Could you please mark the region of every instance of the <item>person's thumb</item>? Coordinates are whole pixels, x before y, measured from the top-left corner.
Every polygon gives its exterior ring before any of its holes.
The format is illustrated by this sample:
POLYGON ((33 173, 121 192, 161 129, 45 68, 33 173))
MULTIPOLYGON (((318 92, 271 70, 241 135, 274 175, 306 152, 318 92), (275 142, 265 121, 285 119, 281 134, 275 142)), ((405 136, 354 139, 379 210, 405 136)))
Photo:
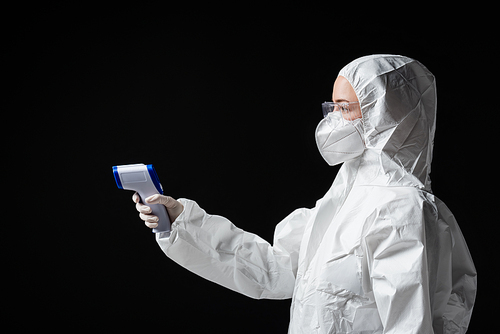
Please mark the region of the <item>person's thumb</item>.
POLYGON ((173 202, 177 202, 171 197, 169 196, 159 195, 161 194, 156 194, 146 198, 146 200, 145 200, 147 204, 161 204, 169 208, 174 207, 171 205, 176 204, 173 202))
POLYGON ((160 204, 164 205, 167 209, 168 212, 171 219, 171 221, 176 221, 175 220, 182 212, 184 208, 182 204, 180 202, 169 196, 159 195, 160 194, 157 194, 150 196, 145 199, 147 205, 148 204, 160 204))

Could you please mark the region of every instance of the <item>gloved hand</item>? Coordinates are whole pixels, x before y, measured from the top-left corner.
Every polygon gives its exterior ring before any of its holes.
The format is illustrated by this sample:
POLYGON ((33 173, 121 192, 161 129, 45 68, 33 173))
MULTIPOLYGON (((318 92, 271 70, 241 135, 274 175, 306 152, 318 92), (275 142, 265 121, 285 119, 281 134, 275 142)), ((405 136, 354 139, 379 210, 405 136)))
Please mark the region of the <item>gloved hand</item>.
MULTIPOLYGON (((166 208, 170 218, 171 222, 174 222, 176 218, 180 215, 184 208, 182 204, 176 200, 169 196, 166 196, 157 194, 146 198, 145 200, 146 204, 163 204, 166 208)), ((139 213, 140 218, 144 221, 146 226, 150 228, 156 228, 158 225, 158 216, 150 215, 151 211, 150 207, 144 204, 140 203, 140 198, 136 191, 131 199, 136 203, 136 208, 139 213)))

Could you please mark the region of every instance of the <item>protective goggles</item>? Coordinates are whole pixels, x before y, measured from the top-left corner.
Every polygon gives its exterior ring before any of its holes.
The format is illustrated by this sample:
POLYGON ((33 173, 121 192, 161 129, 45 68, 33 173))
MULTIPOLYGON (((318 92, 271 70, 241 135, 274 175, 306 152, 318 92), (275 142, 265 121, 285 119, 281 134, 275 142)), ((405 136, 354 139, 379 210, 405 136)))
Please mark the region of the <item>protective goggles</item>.
POLYGON ((336 112, 338 111, 342 113, 342 116, 345 120, 352 121, 356 119, 361 118, 361 111, 359 102, 343 102, 339 103, 333 102, 322 102, 322 107, 323 117, 327 117, 330 112, 336 112))

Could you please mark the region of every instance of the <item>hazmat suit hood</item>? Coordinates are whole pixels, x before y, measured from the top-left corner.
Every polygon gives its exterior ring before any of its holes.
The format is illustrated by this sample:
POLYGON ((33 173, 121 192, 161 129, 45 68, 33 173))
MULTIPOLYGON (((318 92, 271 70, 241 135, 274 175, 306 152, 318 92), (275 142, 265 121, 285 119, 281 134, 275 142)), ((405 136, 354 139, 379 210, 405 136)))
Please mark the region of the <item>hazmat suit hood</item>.
POLYGON ((343 166, 356 173, 357 184, 366 184, 386 186, 411 186, 431 192, 430 175, 436 115, 436 91, 435 78, 427 68, 417 61, 407 57, 394 55, 372 55, 357 59, 343 68, 339 74, 347 79, 352 86, 359 100, 362 113, 366 150, 360 158, 343 166))

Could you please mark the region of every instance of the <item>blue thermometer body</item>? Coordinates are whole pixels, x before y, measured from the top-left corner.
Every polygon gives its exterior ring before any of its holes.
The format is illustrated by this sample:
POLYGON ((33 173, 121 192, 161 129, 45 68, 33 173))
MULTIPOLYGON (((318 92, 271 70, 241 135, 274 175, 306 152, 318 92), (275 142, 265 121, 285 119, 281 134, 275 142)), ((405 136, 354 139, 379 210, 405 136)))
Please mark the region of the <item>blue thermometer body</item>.
POLYGON ((157 216, 159 219, 157 228, 152 229, 153 233, 159 233, 161 232, 170 233, 170 220, 165 206, 161 204, 149 204, 145 203, 145 199, 150 196, 157 194, 163 194, 163 190, 155 170, 152 164, 147 165, 141 164, 133 164, 129 165, 113 166, 113 174, 118 188, 128 190, 136 191, 140 197, 142 203, 150 206, 152 210, 151 214, 157 216))

